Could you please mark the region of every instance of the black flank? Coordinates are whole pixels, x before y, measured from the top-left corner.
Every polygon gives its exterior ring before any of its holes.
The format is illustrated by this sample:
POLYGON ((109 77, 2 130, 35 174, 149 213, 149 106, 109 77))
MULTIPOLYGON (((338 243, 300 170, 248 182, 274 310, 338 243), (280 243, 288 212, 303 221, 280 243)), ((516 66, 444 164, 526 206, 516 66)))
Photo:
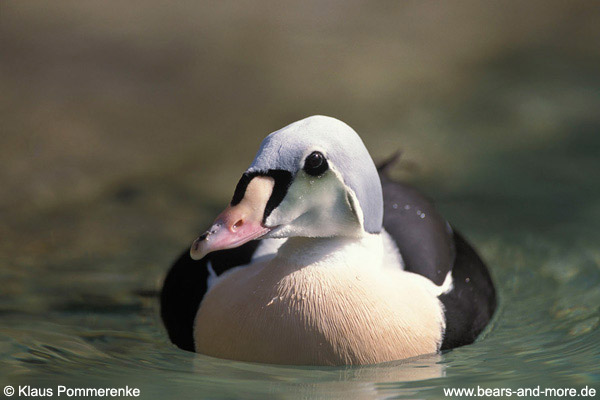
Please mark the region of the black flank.
POLYGON ((192 260, 187 249, 181 255, 173 265, 166 276, 160 296, 161 306, 161 317, 166 328, 170 339, 173 343, 183 350, 194 351, 193 334, 194 319, 202 299, 207 290, 207 281, 209 274, 207 266, 209 260, 217 276, 234 267, 249 263, 260 241, 251 241, 241 246, 233 249, 218 251, 210 254, 198 261, 192 260))
POLYGON ((456 249, 456 258, 452 272, 453 280, 453 288, 449 293, 442 295, 440 299, 444 305, 446 320, 446 329, 441 350, 446 350, 472 343, 486 326, 492 317, 496 308, 496 292, 490 275, 484 263, 475 251, 459 233, 455 231, 454 238, 456 249))

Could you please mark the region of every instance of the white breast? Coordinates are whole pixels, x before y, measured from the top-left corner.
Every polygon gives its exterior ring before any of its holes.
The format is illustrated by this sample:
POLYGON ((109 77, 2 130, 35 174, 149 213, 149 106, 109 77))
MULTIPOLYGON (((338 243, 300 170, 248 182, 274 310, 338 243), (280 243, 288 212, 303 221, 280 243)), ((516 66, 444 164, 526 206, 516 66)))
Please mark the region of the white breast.
POLYGON ((368 364, 401 359, 438 351, 445 325, 442 307, 436 296, 439 289, 424 277, 402 270, 400 263, 390 267, 390 256, 384 257, 384 243, 380 235, 370 235, 361 239, 322 239, 294 238, 287 241, 273 258, 257 262, 229 273, 215 284, 206 295, 197 313, 194 335, 196 351, 221 358, 281 364, 318 365, 368 364))

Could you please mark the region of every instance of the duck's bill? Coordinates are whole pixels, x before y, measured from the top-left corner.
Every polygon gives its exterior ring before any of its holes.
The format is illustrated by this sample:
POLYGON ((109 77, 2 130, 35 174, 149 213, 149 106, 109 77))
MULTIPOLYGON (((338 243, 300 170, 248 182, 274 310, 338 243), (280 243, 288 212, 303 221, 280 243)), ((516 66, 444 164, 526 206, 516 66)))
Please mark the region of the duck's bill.
POLYGON ((197 238, 193 243, 190 250, 191 259, 198 260, 210 253, 215 251, 233 248, 237 247, 252 240, 261 238, 271 231, 271 228, 264 227, 260 224, 251 223, 247 221, 241 226, 233 228, 233 230, 229 229, 225 221, 217 219, 211 228, 206 232, 197 238))
POLYGON ((238 247, 252 240, 261 238, 273 229, 263 225, 262 221, 266 205, 273 188, 273 179, 265 176, 257 176, 251 180, 247 187, 243 198, 237 205, 230 206, 217 217, 210 229, 198 237, 193 243, 190 250, 191 259, 199 260, 211 252, 238 247))

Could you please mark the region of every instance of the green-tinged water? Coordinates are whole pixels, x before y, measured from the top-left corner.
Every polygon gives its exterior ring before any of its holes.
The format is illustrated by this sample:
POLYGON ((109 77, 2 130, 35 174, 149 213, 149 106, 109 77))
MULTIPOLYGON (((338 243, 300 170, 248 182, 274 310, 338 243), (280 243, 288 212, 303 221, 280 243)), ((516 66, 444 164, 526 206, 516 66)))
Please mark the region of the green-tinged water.
POLYGON ((0 138, 0 387, 28 385, 32 388, 83 387, 136 387, 143 399, 186 398, 444 398, 443 388, 600 388, 600 81, 596 7, 543 2, 530 9, 516 3, 496 8, 478 3, 464 6, 354 2, 350 5, 326 2, 327 7, 225 6, 211 8, 191 2, 165 8, 153 0, 147 10, 116 2, 110 11, 99 3, 31 7, 19 2, 2 3, 0 46, 8 56, 0 60, 2 131, 0 138), (376 160, 400 148, 404 154, 393 174, 422 188, 487 261, 498 290, 499 306, 493 321, 477 343, 437 355, 373 366, 329 368, 271 366, 222 360, 180 351, 170 343, 160 321, 157 294, 169 266, 226 203, 265 134, 308 114, 332 114, 354 126, 376 160))
MULTIPOLYGON (((599 313, 600 295, 600 262, 598 226, 593 204, 570 193, 548 193, 537 201, 524 200, 519 189, 523 184, 522 175, 514 176, 513 185, 503 188, 501 203, 487 195, 441 196, 440 207, 464 220, 463 227, 488 262, 499 290, 500 304, 495 320, 478 343, 436 357, 358 368, 303 368, 260 365, 220 360, 176 350, 169 342, 158 318, 157 300, 153 292, 169 263, 148 262, 149 254, 167 253, 159 259, 167 259, 172 248, 151 235, 137 239, 118 229, 118 224, 142 224, 139 212, 131 211, 146 195, 126 202, 110 197, 85 207, 78 216, 89 223, 117 224, 111 240, 135 247, 125 254, 118 248, 113 255, 100 257, 87 254, 75 260, 52 263, 25 253, 16 260, 4 260, 11 268, 3 271, 2 282, 14 292, 2 295, 1 359, 2 384, 54 387, 59 384, 74 387, 132 386, 140 388, 145 399, 179 395, 202 398, 262 398, 271 397, 334 398, 441 397, 443 387, 573 387, 598 386, 600 353, 599 313), (561 208, 557 203, 577 214, 567 221, 549 227, 547 219, 561 208), (113 219, 128 218, 132 221, 109 221, 113 219)), ((72 209, 65 209, 44 220, 55 223, 72 214, 72 209)))

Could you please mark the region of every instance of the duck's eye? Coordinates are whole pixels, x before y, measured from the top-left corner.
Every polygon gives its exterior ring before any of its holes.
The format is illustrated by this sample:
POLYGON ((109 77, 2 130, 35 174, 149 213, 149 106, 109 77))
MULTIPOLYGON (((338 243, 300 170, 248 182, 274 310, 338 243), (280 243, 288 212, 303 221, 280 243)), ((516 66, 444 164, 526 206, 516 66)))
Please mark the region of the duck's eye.
POLYGON ((308 174, 313 176, 317 176, 322 174, 328 169, 328 165, 327 161, 322 153, 317 151, 314 151, 306 157, 304 164, 304 171, 308 174))

